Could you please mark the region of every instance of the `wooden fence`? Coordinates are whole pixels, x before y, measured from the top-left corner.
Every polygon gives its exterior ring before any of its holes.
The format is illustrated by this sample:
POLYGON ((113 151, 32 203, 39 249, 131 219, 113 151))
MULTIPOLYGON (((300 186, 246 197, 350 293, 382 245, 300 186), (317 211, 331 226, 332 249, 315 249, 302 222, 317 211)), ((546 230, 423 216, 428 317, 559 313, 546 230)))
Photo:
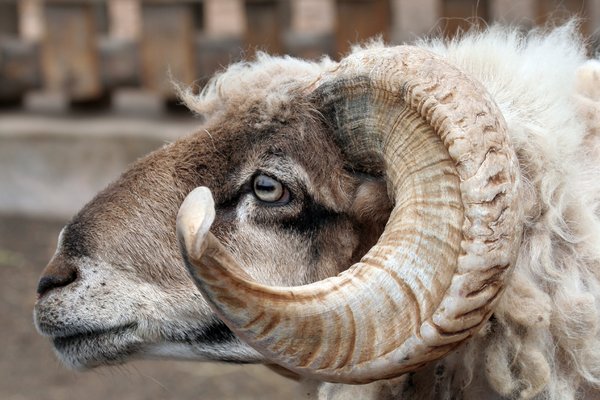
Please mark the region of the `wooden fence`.
POLYGON ((205 0, 0 0, 0 105, 18 104, 28 91, 39 89, 64 92, 73 103, 100 102, 107 99, 114 90, 121 87, 136 87, 151 90, 169 101, 174 95, 168 76, 185 83, 201 83, 218 68, 242 57, 248 57, 257 49, 306 57, 316 57, 326 53, 335 58, 349 50, 350 44, 378 34, 391 42, 405 42, 422 35, 437 34, 453 35, 457 30, 496 20, 528 26, 543 24, 549 20, 562 20, 575 14, 583 17, 583 34, 593 34, 600 23, 600 0, 575 1, 517 0, 205 0))

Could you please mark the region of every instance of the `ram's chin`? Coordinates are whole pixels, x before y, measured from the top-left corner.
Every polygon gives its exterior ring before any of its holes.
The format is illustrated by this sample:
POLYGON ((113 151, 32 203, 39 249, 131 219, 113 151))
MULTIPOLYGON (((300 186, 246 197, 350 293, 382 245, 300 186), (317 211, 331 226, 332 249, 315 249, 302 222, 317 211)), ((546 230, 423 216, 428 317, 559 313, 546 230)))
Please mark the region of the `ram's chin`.
POLYGON ((134 326, 129 325, 116 328, 111 330, 86 332, 64 336, 56 336, 51 338, 55 352, 62 363, 71 368, 78 370, 85 370, 97 367, 122 364, 136 357, 143 346, 143 342, 135 333, 134 326))
POLYGON ((263 356, 250 347, 237 340, 225 343, 173 343, 175 342, 147 345, 142 352, 142 358, 161 359, 171 359, 191 361, 212 361, 242 364, 261 363, 266 362, 263 356))

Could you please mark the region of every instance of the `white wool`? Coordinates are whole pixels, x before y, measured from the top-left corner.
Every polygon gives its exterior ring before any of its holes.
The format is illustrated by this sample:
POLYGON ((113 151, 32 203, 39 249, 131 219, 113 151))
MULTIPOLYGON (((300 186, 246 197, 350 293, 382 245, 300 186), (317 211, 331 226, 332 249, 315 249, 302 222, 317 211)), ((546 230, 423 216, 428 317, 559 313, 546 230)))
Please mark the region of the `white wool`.
POLYGON ((254 61, 233 64, 212 78, 197 96, 191 90, 178 87, 179 94, 186 105, 193 111, 208 119, 216 117, 229 110, 247 110, 251 107, 258 105, 264 109, 259 112, 267 118, 285 118, 279 115, 284 104, 289 103, 291 93, 316 81, 324 70, 335 67, 335 63, 326 57, 317 62, 307 61, 287 56, 283 57, 277 57, 259 52, 254 61))
POLYGON ((488 334, 474 340, 471 345, 480 347, 486 358, 488 384, 507 397, 553 399, 582 398, 584 389, 594 387, 600 397, 600 216, 600 160, 590 153, 589 141, 598 143, 600 139, 588 129, 589 119, 582 118, 580 104, 576 99, 578 86, 586 86, 578 72, 586 61, 584 45, 577 35, 573 23, 547 33, 534 32, 524 35, 514 31, 492 28, 486 32, 469 34, 460 39, 445 43, 439 40, 421 43, 483 83, 499 106, 507 122, 511 138, 518 155, 525 183, 526 228, 515 272, 504 295, 497 308, 488 334))
MULTIPOLYGON (((361 396, 360 387, 324 383, 316 392, 318 397, 340 399, 375 398, 426 399, 458 398, 471 399, 600 399, 600 129, 600 62, 586 62, 584 42, 577 36, 575 23, 552 30, 525 33, 515 30, 493 27, 483 32, 469 33, 450 41, 438 39, 416 43, 437 53, 472 77, 482 82, 499 106, 507 122, 512 143, 518 154, 523 176, 523 199, 526 212, 524 237, 515 270, 491 320, 478 336, 471 339, 457 351, 424 369, 399 379, 365 385, 361 396)), ((199 97, 184 92, 184 99, 190 108, 209 117, 228 107, 243 107, 262 99, 265 113, 275 119, 282 104, 290 100, 290 92, 312 85, 323 71, 336 67, 328 58, 316 63, 289 58, 270 57, 261 54, 255 62, 234 65, 213 79, 199 97)), ((377 42, 367 47, 383 46, 377 42)))

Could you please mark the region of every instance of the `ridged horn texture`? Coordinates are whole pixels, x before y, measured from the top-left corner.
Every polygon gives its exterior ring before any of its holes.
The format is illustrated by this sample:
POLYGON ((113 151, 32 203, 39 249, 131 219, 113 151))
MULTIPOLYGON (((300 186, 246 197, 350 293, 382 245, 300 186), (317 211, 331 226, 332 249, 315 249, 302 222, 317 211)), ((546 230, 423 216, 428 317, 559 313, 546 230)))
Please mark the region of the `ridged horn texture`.
POLYGON ((361 383, 398 376, 443 356, 477 331, 489 317, 515 259, 521 236, 521 212, 518 206, 519 172, 517 159, 510 145, 503 117, 482 86, 436 56, 420 48, 406 47, 366 50, 343 60, 335 70, 324 75, 313 87, 312 96, 332 123, 336 138, 351 161, 368 165, 372 159, 383 160, 389 191, 395 205, 384 232, 378 242, 360 261, 338 276, 308 285, 296 287, 270 287, 253 282, 201 221, 203 215, 210 215, 211 199, 206 189, 197 189, 186 198, 178 216, 178 232, 186 262, 202 293, 225 323, 243 339, 271 360, 297 373, 332 382, 361 383))

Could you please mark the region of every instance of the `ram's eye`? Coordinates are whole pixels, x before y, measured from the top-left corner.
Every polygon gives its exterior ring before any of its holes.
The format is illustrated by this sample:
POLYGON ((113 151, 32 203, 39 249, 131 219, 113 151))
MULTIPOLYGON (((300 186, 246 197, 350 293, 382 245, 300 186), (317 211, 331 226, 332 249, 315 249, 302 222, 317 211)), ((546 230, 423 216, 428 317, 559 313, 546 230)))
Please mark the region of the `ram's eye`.
POLYGON ((289 200, 289 192, 285 186, 280 182, 266 175, 260 174, 255 176, 253 182, 253 190, 256 197, 263 202, 272 203, 287 203, 289 200))

